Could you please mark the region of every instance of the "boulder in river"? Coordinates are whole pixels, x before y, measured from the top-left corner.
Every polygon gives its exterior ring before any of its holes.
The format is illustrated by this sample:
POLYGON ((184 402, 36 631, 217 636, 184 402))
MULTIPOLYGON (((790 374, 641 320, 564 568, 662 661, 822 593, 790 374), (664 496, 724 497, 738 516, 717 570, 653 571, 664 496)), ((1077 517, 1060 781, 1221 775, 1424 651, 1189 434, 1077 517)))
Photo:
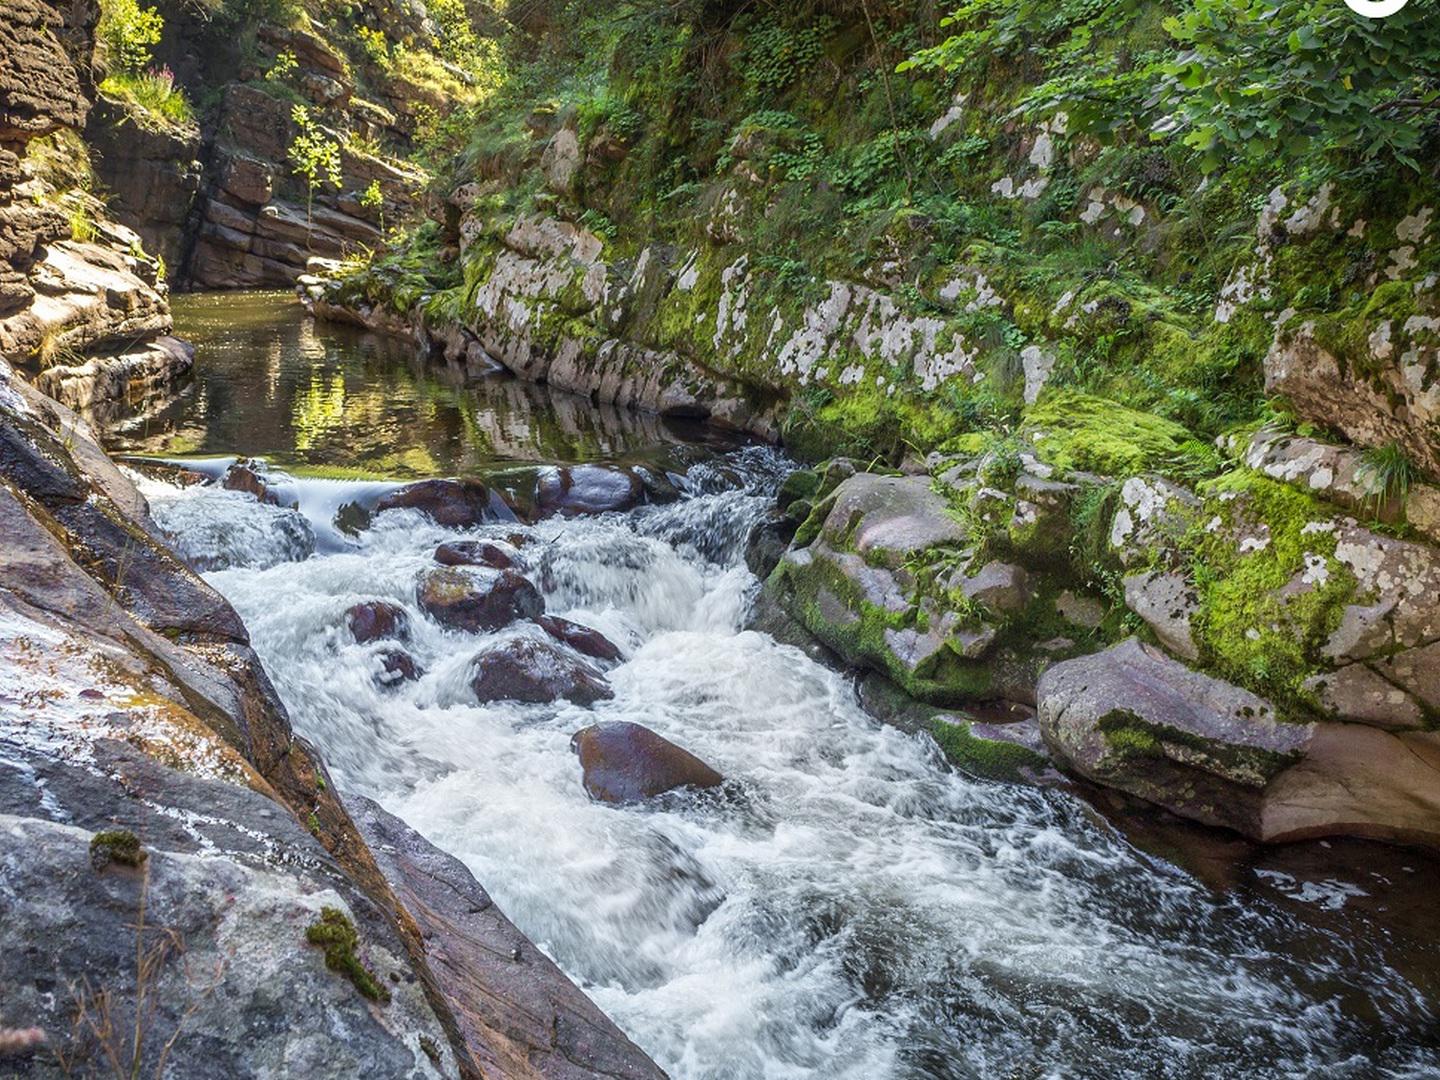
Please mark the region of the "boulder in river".
POLYGON ((470 684, 479 702, 512 701, 531 703, 546 703, 564 699, 580 705, 588 705, 613 698, 613 690, 601 674, 590 665, 552 643, 532 638, 514 638, 481 652, 472 660, 470 684))
POLYGON ((388 639, 403 641, 408 640, 410 631, 408 614, 400 606, 386 601, 375 600, 354 605, 346 611, 346 623, 356 641, 361 644, 388 639))
POLYGON ((578 465, 541 471, 536 481, 535 516, 541 518, 557 515, 568 517, 628 510, 644 501, 646 493, 645 483, 635 471, 618 467, 598 465, 578 465))
POLYGON ((642 802, 679 788, 712 789, 725 782, 721 774, 693 754, 645 727, 631 722, 614 721, 599 723, 583 729, 572 737, 571 748, 580 758, 584 786, 591 797, 600 801, 619 804, 642 802))
POLYGON ((427 515, 439 525, 450 528, 468 528, 487 522, 515 521, 515 514, 501 497, 479 481, 459 479, 435 479, 409 484, 381 496, 374 508, 377 513, 393 509, 416 509, 427 515))
POLYGON ((375 679, 383 687, 393 687, 405 682, 417 680, 423 673, 410 654, 403 649, 391 648, 382 651, 379 655, 381 669, 375 679))
POLYGON ((492 542, 473 540, 444 542, 437 547, 434 557, 436 562, 448 566, 480 566, 495 569, 511 569, 514 565, 514 557, 501 546, 492 542))
POLYGON ((1041 677, 1038 690, 1039 716, 1044 741, 1058 759, 1089 780, 1121 789, 1195 819, 1253 835, 1258 834, 1265 789, 1272 780, 1301 759, 1314 726, 1280 719, 1271 703, 1241 688, 1192 670, 1133 638, 1102 652, 1056 664, 1041 677))
POLYGON ((596 629, 546 613, 535 620, 551 637, 584 655, 603 661, 614 661, 621 659, 621 652, 617 646, 596 629))
POLYGON ((243 492, 254 496, 258 501, 277 506, 283 505, 282 500, 268 480, 266 468, 262 462, 247 459, 236 462, 229 467, 220 480, 220 486, 228 490, 243 492))
POLYGON ((418 588, 418 600, 422 609, 446 628, 474 632, 497 630, 519 619, 535 619, 545 611, 543 599, 533 584, 516 571, 475 568, 446 567, 429 571, 422 576, 418 588))

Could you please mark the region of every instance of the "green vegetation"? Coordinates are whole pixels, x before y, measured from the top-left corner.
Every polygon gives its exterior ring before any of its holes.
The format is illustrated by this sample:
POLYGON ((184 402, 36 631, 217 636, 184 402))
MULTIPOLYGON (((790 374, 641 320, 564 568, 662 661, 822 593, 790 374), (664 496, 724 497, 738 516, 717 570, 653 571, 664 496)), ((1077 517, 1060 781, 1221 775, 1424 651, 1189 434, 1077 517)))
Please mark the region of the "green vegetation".
POLYGON ((137 0, 106 0, 101 6, 101 16, 96 31, 97 41, 103 51, 105 62, 113 74, 132 75, 142 71, 151 61, 154 46, 160 42, 164 25, 162 17, 154 7, 141 7, 137 0))
POLYGON ((193 127, 196 122, 194 111, 187 97, 175 84, 173 75, 166 69, 135 73, 120 73, 108 76, 100 85, 101 92, 107 97, 130 105, 140 116, 182 127, 193 127))
POLYGON ((317 187, 328 184, 338 190, 343 185, 339 144, 326 136, 312 119, 307 107, 297 104, 292 109, 292 121, 297 131, 288 148, 287 153, 294 174, 304 180, 306 187, 307 233, 312 225, 314 194, 317 187))
POLYGON ((310 944, 323 947, 327 967, 349 979, 359 993, 370 1000, 388 1004, 391 996, 389 991, 364 964, 356 953, 359 943, 358 934, 351 920, 339 909, 327 906, 323 908, 319 917, 306 929, 306 939, 310 944))
POLYGON ((144 122, 161 125, 195 126, 194 111, 182 90, 176 86, 173 74, 167 67, 151 68, 154 48, 161 41, 164 28, 163 18, 155 8, 141 7, 136 0, 103 0, 97 38, 108 72, 99 89, 107 97, 130 106, 132 112, 144 122))
POLYGON ((93 866, 98 870, 114 864, 137 869, 145 862, 148 856, 136 834, 126 829, 105 829, 93 835, 90 845, 90 857, 93 866))

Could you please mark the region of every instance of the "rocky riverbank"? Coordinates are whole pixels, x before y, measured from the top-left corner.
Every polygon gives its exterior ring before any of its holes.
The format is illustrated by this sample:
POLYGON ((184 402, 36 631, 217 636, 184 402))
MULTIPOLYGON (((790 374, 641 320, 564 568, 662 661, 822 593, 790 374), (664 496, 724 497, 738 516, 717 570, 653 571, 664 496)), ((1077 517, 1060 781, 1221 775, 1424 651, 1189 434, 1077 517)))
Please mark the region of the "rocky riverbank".
POLYGON ((378 807, 337 793, 319 754, 295 734, 236 612, 170 550, 134 486, 101 451, 91 424, 68 404, 99 420, 166 392, 191 365, 192 349, 172 337, 164 279, 137 234, 113 223, 80 184, 88 154, 76 138, 93 98, 94 6, 35 2, 7 7, 0 29, 10 46, 0 84, 0 326, 0 363, 0 656, 7 674, 0 704, 0 1055, 30 1076, 68 1076, 114 1059, 191 1076, 660 1076, 659 1070, 503 916, 465 869, 378 807))

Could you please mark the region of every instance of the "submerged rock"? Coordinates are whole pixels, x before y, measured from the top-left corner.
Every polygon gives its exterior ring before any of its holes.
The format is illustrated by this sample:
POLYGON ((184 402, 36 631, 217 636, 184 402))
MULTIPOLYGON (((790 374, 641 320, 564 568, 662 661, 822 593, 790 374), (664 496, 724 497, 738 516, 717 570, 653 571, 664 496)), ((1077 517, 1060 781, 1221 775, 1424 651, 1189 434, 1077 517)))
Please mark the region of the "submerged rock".
POLYGON ((423 673, 410 654, 402 649, 392 648, 380 652, 379 657, 381 669, 375 680, 383 687, 392 687, 404 682, 418 680, 423 673))
POLYGON ((604 661, 614 661, 621 659, 621 652, 617 646, 597 630, 550 614, 538 616, 535 621, 551 637, 584 655, 604 661))
POLYGON ((410 634, 409 617, 402 607, 389 602, 376 600, 360 603, 349 608, 345 613, 346 623, 357 643, 364 644, 383 639, 408 640, 410 634))
POLYGON ((265 468, 262 463, 243 459, 230 466, 220 480, 220 486, 228 490, 244 492, 254 496, 258 501, 276 506, 283 505, 279 496, 268 482, 265 468))
POLYGON ((446 628, 474 632, 498 630, 519 619, 535 619, 545 611, 543 598, 531 582, 513 570, 449 567, 425 572, 418 585, 418 602, 424 611, 446 628))
POLYGON ((712 789, 725 782, 721 774, 693 754, 638 723, 615 721, 596 724, 581 730, 572 737, 571 748, 579 756, 585 788, 592 798, 605 802, 620 804, 642 802, 679 788, 712 789))
POLYGON ((436 562, 446 566, 479 566, 497 569, 511 569, 514 565, 514 557, 500 546, 492 542, 470 540, 446 542, 437 547, 434 557, 436 562))
POLYGON ((470 686, 481 703, 504 700, 531 703, 546 703, 564 699, 580 705, 587 705, 614 697, 613 691, 602 675, 590 665, 552 643, 531 638, 515 638, 483 651, 472 660, 470 686))
POLYGON ((394 509, 415 509, 425 514, 438 524, 448 528, 469 528, 483 523, 514 521, 516 516, 502 498, 482 483, 471 480, 437 479, 413 483, 382 495, 373 508, 376 513, 394 509))

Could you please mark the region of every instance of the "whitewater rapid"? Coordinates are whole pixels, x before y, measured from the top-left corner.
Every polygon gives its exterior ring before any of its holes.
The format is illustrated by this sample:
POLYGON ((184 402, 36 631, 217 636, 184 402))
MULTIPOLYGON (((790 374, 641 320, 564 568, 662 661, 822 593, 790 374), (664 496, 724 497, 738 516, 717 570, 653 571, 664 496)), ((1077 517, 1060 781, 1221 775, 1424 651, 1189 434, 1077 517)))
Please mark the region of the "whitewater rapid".
POLYGON ((597 706, 473 704, 464 675, 481 639, 442 630, 415 606, 415 584, 441 540, 512 535, 515 525, 447 531, 411 510, 386 512, 346 550, 319 553, 292 514, 216 488, 176 489, 145 482, 157 519, 207 574, 241 613, 299 732, 320 746, 341 789, 371 796, 467 864, 511 918, 673 1076, 687 1080, 880 1080, 919 1077, 1351 1077, 1436 1075, 1435 1022, 1423 997, 1368 946, 1255 900, 1215 894, 1176 867, 1136 852, 1081 800, 1063 792, 974 780, 948 767, 931 740, 878 724, 859 708, 851 680, 744 626, 758 583, 743 565, 744 536, 763 513, 787 463, 772 451, 751 449, 690 471, 690 495, 679 504, 525 528, 522 569, 542 588, 550 611, 600 629, 624 650, 624 663, 610 673, 616 697, 597 706), (590 802, 569 744, 575 730, 604 718, 640 722, 690 750, 740 784, 737 798, 671 798, 658 806, 623 808, 590 802), (375 684, 382 644, 357 646, 345 628, 344 610, 367 599, 389 599, 409 610, 421 680, 387 691, 375 684))

